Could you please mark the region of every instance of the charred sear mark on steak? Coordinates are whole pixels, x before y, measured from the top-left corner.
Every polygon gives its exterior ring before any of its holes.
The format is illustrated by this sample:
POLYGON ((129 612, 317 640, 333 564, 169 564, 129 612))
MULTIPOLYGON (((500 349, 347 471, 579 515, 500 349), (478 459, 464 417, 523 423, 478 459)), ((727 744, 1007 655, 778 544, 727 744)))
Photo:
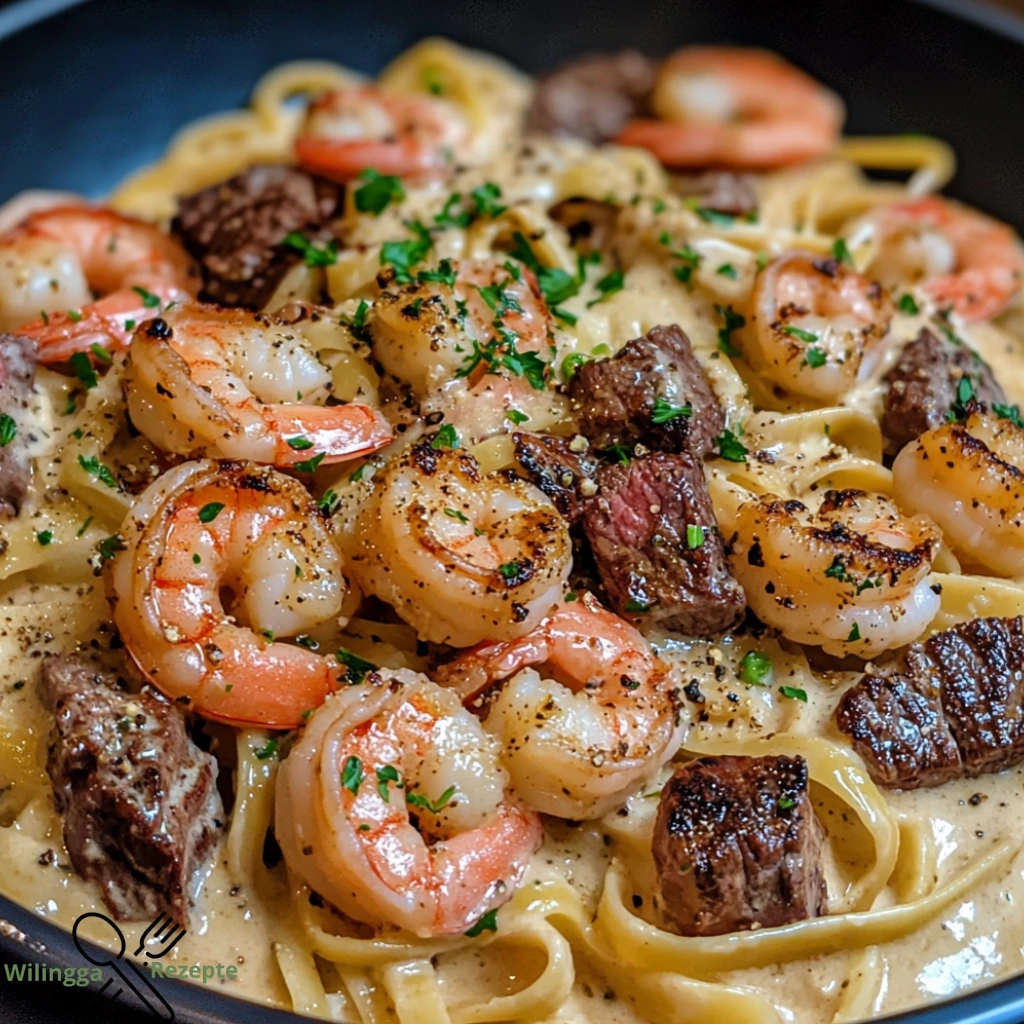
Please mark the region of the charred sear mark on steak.
POLYGON ((30 339, 16 335, 0 333, 0 415, 8 417, 13 425, 7 424, 5 435, 13 428, 13 434, 0 448, 0 517, 16 515, 25 499, 31 477, 31 461, 29 456, 30 436, 31 432, 27 421, 32 399, 36 362, 35 343, 30 339))
POLYGON ((542 77, 539 81, 526 117, 527 131, 580 138, 598 144, 616 136, 628 121, 645 112, 655 83, 658 63, 634 50, 627 50, 616 54, 583 56, 542 77))
POLYGON ((628 618, 693 635, 709 635, 729 629, 742 620, 746 606, 745 594, 727 566, 723 542, 718 532, 702 464, 695 455, 654 453, 630 460, 629 464, 603 466, 598 475, 598 494, 584 504, 583 523, 601 579, 614 609, 628 618))
POLYGON ((701 758, 678 769, 662 791, 652 844, 665 915, 680 934, 694 936, 718 935, 758 927, 774 927, 826 913, 826 888, 821 866, 822 831, 809 800, 807 765, 803 758, 726 756, 701 758))
POLYGON ((200 298, 225 305, 262 308, 289 269, 301 258, 296 251, 281 244, 285 236, 296 230, 311 240, 318 238, 325 222, 340 213, 343 192, 339 186, 291 167, 259 164, 222 183, 181 199, 172 229, 190 253, 200 262, 205 287, 200 298))
POLYGON ((888 389, 884 398, 883 431, 891 450, 895 451, 927 431, 943 424, 956 399, 959 383, 966 374, 970 377, 975 398, 984 403, 1006 403, 1005 394, 986 363, 968 346, 947 341, 927 328, 923 328, 915 340, 906 345, 898 362, 885 377, 888 389))
POLYGON ((524 476, 538 487, 573 526, 578 522, 582 513, 582 501, 588 494, 592 495, 597 489, 595 479, 598 463, 596 458, 588 452, 585 439, 574 440, 553 436, 516 431, 513 435, 516 458, 524 476))
POLYGON ((117 688, 118 678, 80 655, 49 656, 42 662, 40 694, 56 716, 47 765, 58 811, 63 815, 64 838, 74 870, 85 879, 98 882, 110 911, 119 919, 144 919, 164 911, 181 923, 188 920, 189 888, 196 871, 215 842, 223 810, 216 788, 216 761, 196 747, 187 734, 183 714, 169 702, 147 690, 135 695, 117 688))
POLYGON ((685 333, 676 325, 654 327, 646 336, 629 341, 615 356, 585 363, 576 371, 570 386, 570 397, 583 434, 598 448, 641 443, 651 449, 669 452, 689 451, 701 458, 712 451, 715 438, 724 431, 725 416, 685 333))
POLYGON ((1024 761, 1024 633, 1020 617, 1010 618, 979 618, 935 634, 923 643, 911 645, 888 674, 867 675, 842 696, 834 716, 839 729, 851 737, 853 747, 865 761, 873 779, 881 785, 906 789, 938 785, 958 777, 998 771, 1024 761))

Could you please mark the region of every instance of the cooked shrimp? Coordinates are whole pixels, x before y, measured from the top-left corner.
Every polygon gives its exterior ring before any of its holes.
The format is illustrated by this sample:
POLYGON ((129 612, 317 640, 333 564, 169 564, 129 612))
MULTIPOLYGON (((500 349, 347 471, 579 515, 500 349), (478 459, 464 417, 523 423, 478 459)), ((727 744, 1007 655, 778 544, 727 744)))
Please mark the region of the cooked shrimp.
POLYGON ((170 698, 188 705, 203 716, 238 724, 250 723, 280 729, 296 727, 306 711, 319 706, 347 672, 334 657, 275 640, 304 633, 340 613, 344 592, 341 560, 309 493, 299 482, 272 469, 244 463, 200 461, 181 464, 158 478, 140 497, 121 528, 124 549, 114 558, 110 580, 116 624, 128 652, 149 681, 170 698))
POLYGON ((186 455, 202 455, 250 460, 284 467, 311 460, 333 463, 365 455, 391 442, 391 427, 378 411, 359 403, 329 406, 313 403, 326 397, 331 374, 296 328, 268 315, 191 303, 164 314, 136 334, 125 368, 124 392, 132 423, 160 449, 186 455))
POLYGON ((468 133, 468 125, 457 109, 447 101, 420 96, 385 93, 372 86, 327 92, 311 103, 306 122, 295 144, 296 159, 307 170, 341 182, 352 180, 368 167, 385 174, 421 179, 437 176, 454 164, 456 156, 468 133))
POLYGON ((534 275, 527 269, 514 267, 517 278, 508 267, 492 260, 446 261, 447 281, 413 282, 402 287, 390 286, 383 289, 367 319, 374 343, 374 355, 388 372, 408 384, 421 397, 445 382, 459 376, 469 376, 473 382, 492 366, 502 370, 501 358, 505 353, 539 352, 548 347, 551 319, 534 275))
POLYGON ((749 326, 744 343, 744 354, 754 368, 761 371, 771 382, 795 393, 832 403, 874 367, 893 315, 892 299, 880 286, 835 259, 824 260, 802 252, 791 252, 772 261, 758 274, 751 299, 749 326))
POLYGON ((382 669, 331 697, 315 715, 281 768, 277 790, 275 831, 288 864, 316 891, 349 916, 374 925, 393 925, 424 937, 462 933, 512 895, 543 835, 539 818, 505 796, 507 777, 499 764, 500 749, 452 694, 412 671, 382 669))
POLYGON ((585 593, 578 601, 560 603, 536 628, 518 639, 481 645, 440 669, 438 681, 451 686, 467 701, 484 696, 484 728, 501 741, 514 791, 535 810, 571 819, 596 818, 619 804, 673 756, 683 739, 678 689, 664 664, 656 657, 640 633, 585 593), (500 681, 506 681, 496 693, 486 691, 500 681), (539 666, 543 675, 528 666, 539 666))
POLYGON ((931 586, 930 567, 940 545, 940 534, 927 516, 904 517, 887 497, 854 490, 827 491, 819 508, 813 511, 799 501, 763 496, 743 502, 734 514, 719 517, 725 536, 734 535, 732 569, 746 592, 749 606, 761 620, 797 643, 819 645, 829 654, 868 657, 910 642, 921 634, 938 609, 939 598, 931 586))
POLYGON ((508 638, 529 632, 559 599, 572 562, 571 544, 564 520, 540 490, 526 481, 495 475, 483 478, 472 456, 421 442, 387 465, 356 523, 349 550, 351 570, 363 590, 391 604, 423 639, 463 647, 491 638, 508 638))
POLYGON ((815 159, 828 153, 837 143, 845 113, 840 98, 806 74, 770 52, 716 47, 688 47, 679 51, 662 63, 651 104, 661 120, 639 119, 629 122, 616 138, 619 144, 647 148, 666 166, 682 168, 716 166, 757 169, 769 169, 815 159))
POLYGON ((1024 430, 1012 421, 977 408, 961 423, 948 423, 927 432, 903 448, 893 464, 894 495, 902 507, 929 515, 939 525, 946 541, 954 551, 1001 577, 1024 575, 1024 430))
POLYGON ((128 346, 135 324, 151 319, 167 304, 189 299, 200 287, 191 258, 177 242, 155 227, 104 208, 61 206, 32 213, 16 228, 0 238, 0 330, 14 330, 37 341, 42 362, 59 362, 97 343, 111 350, 128 346), (94 301, 93 292, 102 296, 94 301))
POLYGON ((919 281, 941 309, 952 307, 967 323, 990 319, 1004 310, 1019 290, 1024 270, 1024 246, 1012 228, 975 210, 936 196, 932 196, 885 207, 853 222, 845 231, 854 239, 873 235, 879 243, 879 253, 869 269, 889 287, 919 281))

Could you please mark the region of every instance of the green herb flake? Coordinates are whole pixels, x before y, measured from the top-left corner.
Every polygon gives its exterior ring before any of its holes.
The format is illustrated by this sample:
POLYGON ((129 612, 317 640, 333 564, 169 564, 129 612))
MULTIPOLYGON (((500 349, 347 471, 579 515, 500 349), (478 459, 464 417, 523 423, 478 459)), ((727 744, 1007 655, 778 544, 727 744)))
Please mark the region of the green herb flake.
POLYGON ((464 524, 469 522, 468 517, 462 512, 456 509, 447 507, 443 509, 445 515, 458 521, 464 524))
POLYGON ((728 461, 739 463, 745 462, 749 450, 739 439, 736 433, 727 427, 716 440, 719 456, 728 461))
POLYGON ((95 358, 99 361, 108 365, 112 364, 113 360, 112 356, 103 346, 98 343, 94 343, 90 345, 90 350, 95 358))
POLYGON ((516 409, 511 409, 506 411, 506 418, 518 426, 528 421, 530 419, 527 415, 516 409))
POLYGON ((700 525, 687 524, 686 531, 687 545, 690 550, 701 548, 704 544, 705 540, 705 527, 700 525))
POLYGON ((119 534, 114 534, 101 540, 97 545, 97 549, 101 563, 111 560, 119 552, 126 550, 126 546, 119 534))
POLYGON ((276 739, 272 738, 267 740, 265 744, 259 749, 254 751, 255 755, 258 760, 268 760, 276 758, 278 754, 279 744, 276 739))
POLYGON ((338 248, 336 240, 332 239, 327 242, 324 247, 317 247, 299 231, 292 231, 286 235, 281 244, 298 252, 302 255, 307 266, 312 267, 324 267, 334 265, 337 261, 338 248))
POLYGON ((356 339, 368 344, 372 341, 367 325, 367 319, 370 306, 365 300, 361 299, 352 320, 340 319, 342 325, 347 326, 356 339))
POLYGON ((783 697, 796 700, 807 703, 808 697, 806 690, 794 686, 782 685, 779 690, 783 697))
POLYGON ((317 508, 329 515, 334 514, 340 505, 341 499, 333 489, 327 489, 317 503, 317 508))
POLYGON ((51 530, 44 530, 37 533, 37 541, 40 546, 47 546, 53 541, 53 534, 51 530))
POLYGON ((796 801, 792 798, 788 797, 783 797, 778 800, 778 808, 781 810, 787 810, 791 809, 796 805, 796 801))
POLYGON ((854 266, 854 261, 846 242, 845 238, 839 237, 833 242, 832 249, 833 258, 840 262, 852 267, 854 266))
POLYGON ((520 575, 523 570, 523 566, 517 561, 514 560, 498 566, 498 573, 507 581, 513 581, 520 575))
POLYGON ((224 503, 216 502, 211 502, 204 505, 200 510, 198 516, 200 523, 207 524, 213 522, 224 508, 224 503))
POLYGON ((740 662, 739 671, 739 676, 741 680, 749 685, 758 686, 765 686, 770 681, 774 671, 773 663, 769 656, 760 651, 752 650, 746 653, 740 662))
POLYGON ((326 452, 321 452, 307 460, 300 461, 293 464, 292 468, 297 472, 314 473, 326 456, 326 452))
POLYGON ((389 783, 394 782, 398 788, 402 788, 402 783, 400 779, 400 775, 396 767, 390 764, 387 764, 375 770, 378 786, 378 792, 386 803, 390 803, 389 792, 389 783))
POLYGON ((83 315, 79 310, 67 309, 66 314, 73 323, 78 323, 83 319, 83 315))
POLYGON ((731 263, 724 263, 717 268, 716 273, 729 279, 735 281, 738 276, 736 268, 731 263))
MULTIPOLYGON (((1024 428, 1024 422, 1018 405, 1009 406, 997 403, 992 403, 992 411, 1000 418, 1007 419, 1011 421, 1015 426, 1024 428)), ((4 443, 0 433, 0 444, 4 443)), ((0 420, 0 430, 2 430, 2 420, 0 420)))
POLYGON ((856 622, 853 625, 847 638, 847 642, 852 642, 859 641, 861 637, 859 626, 856 622))
POLYGON ((83 536, 92 523, 94 518, 93 516, 88 516, 77 532, 75 537, 79 538, 83 536))
POLYGON ((396 283, 405 284, 412 282, 412 267, 424 261, 433 247, 433 240, 429 230, 419 221, 404 221, 406 228, 413 232, 416 237, 410 240, 383 243, 380 254, 380 263, 394 268, 396 283))
POLYGON ((492 909, 480 917, 474 925, 464 933, 468 937, 478 937, 485 931, 497 932, 497 909, 492 909))
POLYGON ((132 290, 136 292, 141 297, 144 308, 158 308, 161 302, 160 297, 141 287, 137 286, 133 286, 132 290))
POLYGON ((699 200, 695 197, 690 197, 684 201, 684 205, 706 223, 719 227, 731 227, 734 223, 735 219, 733 215, 714 210, 700 205, 699 200))
POLYGON ((350 755, 344 763, 341 775, 341 781, 343 788, 349 790, 353 795, 357 794, 364 777, 362 762, 357 756, 350 755))
POLYGON ((127 319, 124 324, 124 328, 126 332, 130 333, 134 332, 136 325, 136 321, 133 319, 127 319))
POLYGON ((827 362, 827 355, 824 350, 817 346, 812 346, 807 349, 805 356, 805 361, 808 366, 815 369, 824 366, 827 362))
POLYGON ((361 658, 345 648, 339 647, 335 653, 336 658, 346 669, 342 679, 350 685, 357 685, 363 682, 367 674, 376 671, 377 666, 373 663, 361 658))
POLYGON ((587 303, 587 309, 602 302, 623 289, 625 281, 623 271, 615 269, 596 282, 595 286, 600 294, 598 298, 593 299, 587 303))
POLYGON ((919 307, 913 296, 909 293, 905 293, 898 299, 897 307, 901 313, 911 316, 919 314, 919 307))
POLYGON ((625 604, 624 609, 627 613, 640 614, 648 612, 651 606, 650 603, 631 598, 625 604))
POLYGON ((973 383, 970 376, 965 374, 958 383, 957 387, 956 398, 947 414, 947 421, 952 422, 965 421, 969 415, 976 400, 976 396, 973 383))
POLYGON ((484 217, 494 218, 506 211, 507 207, 497 202, 502 196, 501 188, 494 182, 487 182, 471 191, 471 196, 475 205, 477 214, 484 217))
POLYGON ((451 261, 447 259, 444 259, 439 262, 437 269, 433 270, 420 271, 417 276, 418 280, 423 283, 443 283, 452 289, 456 283, 457 273, 451 261))
POLYGON ((82 469, 105 485, 113 489, 117 489, 118 485, 116 480, 111 470, 100 462, 97 456, 87 456, 79 455, 78 462, 82 469))
POLYGON ((679 406, 674 406, 662 397, 657 397, 650 419, 655 424, 663 424, 679 418, 688 418, 692 416, 692 407, 689 403, 679 406))
POLYGON ((96 388, 98 382, 98 378, 88 354, 81 352, 76 352, 71 356, 69 361, 74 372, 79 381, 88 389, 96 388))
POLYGON ((814 333, 792 325, 785 325, 780 328, 782 333, 795 337, 804 342, 809 343, 814 343, 819 340, 818 335, 814 333))
POLYGON ((452 449, 460 447, 459 437, 455 427, 451 424, 445 424, 440 427, 435 436, 430 443, 430 447, 435 450, 439 450, 445 448, 452 449))
POLYGON ((723 319, 723 325, 718 331, 718 349, 728 356, 737 357, 741 354, 739 349, 732 342, 731 337, 733 332, 745 326, 746 318, 734 310, 731 305, 725 306, 716 303, 714 308, 723 319))
POLYGON ((299 451, 307 450, 313 447, 313 442, 306 437, 302 436, 296 436, 285 439, 288 446, 294 450, 299 451))
POLYGON ((0 414, 0 447, 5 447, 10 444, 17 434, 17 425, 15 420, 7 412, 0 414))
POLYGON ((201 562, 201 557, 198 553, 194 553, 192 557, 193 564, 199 565, 201 562))
POLYGON ((363 183, 354 193, 356 209, 363 213, 371 213, 376 217, 392 202, 401 202, 405 197, 405 191, 399 178, 392 175, 384 175, 371 168, 367 168, 359 175, 363 183))
POLYGON ((456 785, 450 785, 436 801, 431 801, 426 795, 413 792, 406 792, 406 800, 409 805, 426 810, 433 814, 437 815, 451 803, 458 791, 456 785))

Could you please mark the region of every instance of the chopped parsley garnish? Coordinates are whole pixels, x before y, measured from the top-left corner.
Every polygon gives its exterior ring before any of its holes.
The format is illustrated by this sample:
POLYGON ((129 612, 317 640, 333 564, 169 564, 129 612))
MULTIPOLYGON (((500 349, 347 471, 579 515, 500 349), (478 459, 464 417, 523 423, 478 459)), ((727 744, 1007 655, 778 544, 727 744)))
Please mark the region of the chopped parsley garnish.
POLYGON ((678 418, 687 418, 692 416, 692 407, 690 403, 680 406, 674 406, 662 397, 657 397, 650 419, 655 424, 663 424, 678 418))
POLYGON ((780 692, 784 697, 801 701, 807 704, 808 698, 807 692, 804 689, 786 685, 779 687, 780 692))
POLYGON ((735 220, 733 215, 725 213, 701 206, 697 197, 690 197, 684 201, 686 207, 698 215, 705 222, 720 227, 727 227, 732 226, 735 220))
POLYGON ((45 310, 40 310, 40 317, 42 320, 44 325, 49 325, 49 316, 45 310))
POLYGON ((160 306, 160 297, 139 286, 133 286, 133 290, 142 298, 144 308, 156 308, 160 306))
POLYGON ((686 528, 686 533, 687 545, 689 549, 697 549, 703 547, 705 540, 705 526, 688 524, 686 528))
POLYGON ((278 755, 279 744, 277 739, 272 738, 267 740, 265 744, 259 749, 254 751, 256 758, 260 760, 269 760, 274 758, 278 755))
POLYGON ((861 636, 858 623, 857 625, 856 621, 853 625, 847 638, 847 642, 854 642, 860 640, 861 636))
POLYGON ((341 499, 334 490, 329 488, 324 493, 317 503, 317 508, 331 516, 337 509, 341 503, 341 499))
POLYGON ((499 318, 510 312, 522 312, 522 308, 515 296, 505 290, 508 285, 512 283, 509 277, 495 284, 486 286, 475 285, 476 289, 486 304, 499 318))
POLYGON ((911 294, 906 293, 899 298, 897 305, 900 312, 906 315, 916 315, 920 312, 917 302, 911 294))
POLYGON ((412 302, 408 304, 401 309, 402 314, 412 319, 418 319, 424 301, 423 297, 418 297, 412 302))
POLYGON ((632 598, 625 603, 624 610, 629 613, 640 614, 645 613, 650 610, 651 604, 632 598))
POLYGON ((807 343, 814 343, 818 341, 818 335, 812 332, 797 327, 792 325, 785 325, 780 328, 781 332, 794 337, 807 343))
POLYGON ((378 215, 392 202, 401 202, 405 197, 405 191, 399 178, 392 175, 383 175, 372 168, 367 168, 361 172, 360 179, 364 182, 354 193, 356 209, 360 212, 378 215))
POLYGON ((356 755, 351 755, 346 760, 343 766, 341 777, 342 786, 354 795, 356 795, 364 778, 363 766, 361 760, 356 755))
POLYGON ((525 377, 534 390, 544 390, 548 366, 536 352, 519 352, 516 346, 517 335, 506 328, 501 320, 497 319, 492 323, 499 337, 482 346, 474 340, 472 351, 456 373, 456 377, 466 377, 473 373, 483 363, 491 373, 502 367, 508 369, 513 375, 525 377))
POLYGON ((574 315, 562 310, 555 312, 554 308, 577 294, 585 279, 587 260, 582 257, 578 257, 578 270, 575 276, 560 268, 552 268, 543 266, 532 249, 528 240, 520 231, 513 233, 513 247, 510 251, 510 255, 525 265, 536 275, 540 289, 551 312, 571 325, 577 321, 574 315))
POLYGON ((521 573, 524 567, 517 561, 512 561, 498 565, 498 571, 503 578, 507 581, 511 581, 516 579, 521 573))
POLYGON ((832 249, 833 258, 840 262, 854 267, 854 261, 846 242, 844 238, 840 237, 833 242, 832 249))
POLYGON ((716 440, 719 456, 728 461, 740 463, 745 462, 748 450, 731 429, 726 428, 716 440))
POLYGON ((478 937, 485 931, 497 932, 497 909, 492 909, 480 917, 474 925, 464 933, 468 937, 478 937))
POLYGON ((75 352, 70 358, 70 364, 77 378, 87 389, 91 389, 97 386, 98 382, 98 378, 88 354, 81 352, 75 352))
POLYGON ((75 536, 79 538, 82 537, 92 523, 94 518, 93 516, 88 516, 82 525, 77 532, 75 536))
POLYGON ((454 449, 460 446, 458 434, 453 424, 444 424, 439 429, 430 444, 432 449, 437 450, 444 448, 454 449))
POLYGON ((377 666, 373 663, 359 657, 345 648, 341 647, 337 649, 335 656, 340 663, 345 666, 347 671, 343 676, 344 681, 351 685, 361 684, 367 674, 376 670, 377 666))
POLYGON ((313 447, 313 442, 306 437, 300 435, 291 438, 287 438, 286 442, 291 449, 299 451, 307 450, 313 447))
POLYGON ((78 323, 83 319, 83 315, 79 310, 67 309, 66 314, 73 323, 78 323))
POLYGON ((406 800, 409 805, 426 810, 436 815, 450 804, 457 791, 457 787, 451 784, 436 801, 431 801, 426 795, 413 792, 406 792, 406 800))
POLYGON ((805 361, 812 368, 819 368, 827 363, 827 356, 824 350, 817 346, 811 346, 806 350, 805 361))
POLYGON ((295 636, 295 642, 297 645, 309 650, 318 650, 320 646, 319 642, 309 635, 303 634, 295 636))
POLYGON ((602 454, 609 456, 622 465, 628 465, 632 454, 626 447, 620 444, 615 444, 603 449, 602 454))
POLYGON ((13 440, 17 433, 17 425, 15 420, 7 412, 0 415, 0 447, 6 447, 13 440))
POLYGON ((444 85, 438 69, 434 67, 425 67, 422 72, 422 77, 423 85, 431 95, 440 96, 444 94, 444 85))
POLYGON ((769 256, 767 252, 763 250, 758 252, 756 260, 756 267, 759 272, 765 269, 769 259, 769 256))
POLYGON ((323 267, 334 265, 337 261, 337 242, 333 239, 329 240, 324 247, 317 247, 299 231, 292 231, 286 235, 281 244, 299 252, 303 257, 307 266, 312 267, 323 267))
POLYGON ((340 321, 343 325, 348 327, 356 339, 365 343, 370 343, 372 340, 367 327, 367 318, 369 310, 369 306, 367 302, 361 299, 354 315, 351 321, 347 321, 342 317, 340 321))
POLYGON ((455 227, 466 228, 472 223, 473 215, 470 211, 462 209, 456 210, 454 209, 462 203, 463 195, 459 191, 449 195, 440 214, 434 216, 434 223, 440 227, 455 227))
POLYGON ((136 321, 133 319, 127 319, 124 324, 125 331, 130 333, 134 331, 136 326, 136 321))
POLYGON ((883 587, 883 576, 872 577, 868 576, 861 580, 849 573, 840 556, 836 555, 824 574, 827 578, 831 578, 854 587, 857 595, 861 594, 864 590, 883 587))
POLYGON ((380 256, 380 265, 389 265, 394 269, 396 282, 400 284, 410 283, 412 279, 412 267, 424 261, 433 246, 433 241, 430 232, 419 220, 404 222, 405 226, 415 234, 415 238, 407 241, 387 242, 382 245, 380 256))
POLYGON ((113 489, 117 489, 118 485, 116 480, 113 474, 109 468, 100 462, 97 456, 87 456, 79 455, 78 461, 81 468, 107 486, 113 489))
POLYGON ((94 343, 90 345, 90 350, 96 359, 103 363, 108 365, 112 364, 113 359, 110 353, 103 346, 98 343, 94 343))
POLYGON ((447 507, 443 509, 444 514, 449 517, 455 519, 464 524, 469 522, 468 517, 462 512, 457 509, 447 507))
POLYGON ((326 452, 321 452, 307 460, 305 460, 294 463, 292 468, 296 471, 306 473, 314 473, 326 456, 326 452))
POLYGON ((567 383, 574 377, 579 367, 590 361, 590 357, 582 353, 571 353, 564 358, 560 368, 560 371, 563 381, 567 383))
POLYGON ((378 792, 386 803, 390 803, 389 794, 389 783, 394 782, 398 788, 402 788, 403 783, 401 781, 399 772, 395 766, 390 764, 387 764, 375 770, 378 786, 378 792))
POLYGON ((520 411, 515 409, 506 410, 506 418, 513 422, 514 424, 519 425, 529 420, 528 416, 520 411))
POLYGON ((717 268, 716 273, 735 281, 738 275, 735 267, 729 263, 724 263, 717 268))
POLYGON ((194 553, 192 557, 193 564, 197 565, 201 563, 201 557, 198 553, 194 553))
POLYGON ((44 530, 37 533, 37 541, 40 546, 48 546, 53 539, 53 534, 51 530, 44 530))
POLYGON ((417 276, 418 280, 425 283, 434 282, 444 283, 450 287, 454 287, 457 277, 457 273, 450 260, 444 259, 440 261, 436 270, 432 270, 420 271, 417 276))
POLYGON ((587 309, 606 300, 611 296, 622 290, 624 286, 624 273, 620 270, 614 270, 596 282, 595 286, 600 294, 598 298, 591 300, 587 303, 587 309))
POLYGON ((742 681, 750 685, 759 686, 765 686, 770 681, 774 670, 771 657, 759 651, 753 650, 746 653, 742 659, 739 668, 739 676, 742 681))
POLYGON ((778 801, 778 808, 781 810, 787 810, 791 809, 796 805, 796 801, 792 798, 788 797, 781 797, 778 801))
POLYGON ((956 398, 947 414, 947 420, 950 422, 965 421, 971 410, 970 406, 976 401, 973 383, 969 375, 964 375, 958 383, 956 398))
POLYGON ((367 467, 368 463, 362 463, 353 473, 349 475, 348 479, 352 482, 361 482, 364 477, 364 473, 367 467))
MULTIPOLYGON (((1024 428, 1024 420, 1017 405, 1009 406, 997 403, 993 403, 991 407, 994 413, 1001 418, 1010 420, 1015 426, 1024 428)), ((3 437, 3 419, 0 417, 0 445, 4 444, 3 437)))
POLYGON ((214 521, 225 507, 224 503, 216 502, 211 502, 204 505, 200 510, 198 514, 199 521, 204 524, 208 524, 214 521))
MULTIPOLYGON (((680 265, 673 269, 674 276, 684 284, 688 284, 691 280, 693 272, 698 268, 702 258, 701 254, 687 244, 679 248, 670 250, 670 255, 674 258, 680 260, 680 265)), ((668 232, 663 232, 659 237, 659 242, 663 245, 671 247, 671 237, 668 232)))
POLYGON ((475 205, 476 211, 480 216, 492 218, 497 217, 508 208, 496 201, 501 198, 502 194, 500 187, 495 182, 487 182, 471 191, 471 195, 475 205))
POLYGON ((116 553, 126 550, 126 546, 120 535, 115 533, 103 539, 98 543, 97 548, 99 556, 101 562, 105 562, 115 557, 116 553))
POLYGON ((741 354, 739 349, 732 343, 731 336, 733 332, 745 326, 746 322, 745 317, 734 310, 731 305, 725 306, 715 303, 715 310, 724 320, 723 326, 718 330, 718 349, 728 356, 737 357, 741 354))

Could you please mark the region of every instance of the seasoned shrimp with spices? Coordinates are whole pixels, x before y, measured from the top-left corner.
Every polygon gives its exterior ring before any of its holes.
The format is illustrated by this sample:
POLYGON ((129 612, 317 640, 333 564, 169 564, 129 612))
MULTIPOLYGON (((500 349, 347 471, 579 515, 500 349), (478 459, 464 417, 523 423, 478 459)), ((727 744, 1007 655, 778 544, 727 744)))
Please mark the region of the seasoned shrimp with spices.
POLYGON ((332 376, 297 327, 268 315, 191 303, 164 314, 139 330, 130 350, 123 380, 125 397, 132 423, 160 449, 184 455, 245 459, 284 467, 304 463, 333 463, 367 455, 392 441, 391 426, 377 410, 360 403, 325 405, 332 376))
POLYGON ((198 461, 181 464, 158 478, 140 497, 126 519, 120 534, 123 546, 112 562, 109 581, 116 625, 127 650, 146 678, 161 692, 204 716, 237 725, 253 724, 276 729, 293 728, 337 686, 348 670, 332 655, 317 654, 311 641, 304 647, 276 639, 300 635, 340 614, 345 588, 341 559, 311 496, 299 482, 270 468, 235 462, 198 461))
POLYGON ((857 490, 829 491, 815 510, 797 500, 783 500, 771 494, 739 501, 731 509, 716 501, 716 514, 725 536, 731 538, 733 573, 746 591, 749 606, 761 620, 795 642, 820 646, 828 653, 840 656, 853 654, 866 658, 915 640, 938 611, 939 601, 930 577, 932 563, 942 541, 938 530, 927 516, 905 517, 889 498, 857 490))
POLYGON ((423 639, 463 647, 488 639, 503 639, 528 633, 559 599, 572 564, 571 542, 564 519, 540 490, 524 480, 496 474, 484 477, 472 456, 443 447, 446 435, 438 433, 432 442, 419 443, 391 461, 374 481, 374 489, 361 511, 347 545, 350 570, 363 591, 391 604, 423 639))
POLYGON ((672 675, 637 630, 602 606, 587 592, 573 601, 564 600, 534 629, 517 639, 482 644, 439 669, 437 681, 455 689, 468 703, 482 707, 484 728, 501 741, 515 792, 533 809, 569 819, 596 818, 620 804, 674 755, 683 738, 678 687, 672 675))
POLYGON ((197 293, 200 281, 191 258, 176 241, 156 227, 101 207, 59 206, 31 213, 20 225, 0 238, 0 330, 13 331, 36 340, 42 362, 59 362, 95 344, 116 350, 128 346, 135 325, 155 317, 166 304, 188 300, 197 293))
POLYGON ((650 103, 659 119, 641 118, 627 123, 615 140, 621 145, 648 148, 666 167, 701 168, 712 166, 765 170, 816 159, 828 153, 838 142, 845 111, 839 98, 814 79, 770 52, 720 47, 686 47, 667 59, 661 67, 650 103))
POLYGON ((920 283, 939 309, 952 308, 966 323, 990 319, 1002 312, 1019 292, 1024 272, 1024 247, 1016 233, 1008 226, 984 214, 941 197, 932 196, 887 206, 863 216, 845 228, 852 243, 874 238, 879 251, 868 269, 889 287, 920 283))
POLYGON ((998 576, 1011 577, 1024 575, 1024 431, 1012 416, 1001 417, 979 406, 971 409, 963 422, 951 422, 926 432, 903 448, 893 464, 894 496, 903 508, 926 514, 937 522, 947 543, 959 555, 998 576))
POLYGON ((386 93, 373 86, 328 91, 311 103, 305 123, 295 143, 295 155, 300 165, 309 171, 340 182, 351 181, 369 167, 379 172, 419 180, 440 176, 453 165, 468 134, 468 124, 457 108, 445 100, 409 94, 386 93))
POLYGON ((771 261, 758 274, 752 295, 747 328, 743 341, 743 354, 754 369, 762 372, 773 383, 796 394, 830 402, 836 401, 876 365, 893 316, 892 299, 880 286, 836 259, 821 259, 809 253, 791 252, 771 261))
POLYGON ((311 720, 280 770, 276 802, 276 835, 288 864, 319 894, 354 919, 378 926, 391 925, 424 937, 460 934, 511 897, 543 835, 539 818, 506 795, 507 776, 500 764, 500 749, 454 695, 412 671, 381 669, 330 697, 311 720))

